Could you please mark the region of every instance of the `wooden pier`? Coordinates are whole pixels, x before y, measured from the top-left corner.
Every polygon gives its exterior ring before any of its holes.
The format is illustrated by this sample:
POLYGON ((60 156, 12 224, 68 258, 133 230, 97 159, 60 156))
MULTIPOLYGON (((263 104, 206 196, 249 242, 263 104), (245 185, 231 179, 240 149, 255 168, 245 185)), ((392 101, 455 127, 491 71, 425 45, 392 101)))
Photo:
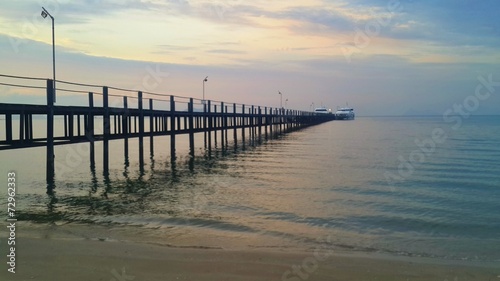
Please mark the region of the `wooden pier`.
POLYGON ((152 145, 154 136, 170 136, 170 152, 172 164, 176 159, 176 135, 189 134, 189 152, 192 160, 195 156, 195 135, 203 133, 206 149, 210 151, 219 138, 221 147, 228 145, 228 137, 232 135, 234 146, 245 145, 246 138, 253 140, 267 139, 286 132, 333 120, 334 114, 320 114, 304 111, 219 102, 213 102, 209 100, 197 100, 190 98, 184 102, 177 101, 185 98, 173 96, 164 96, 162 100, 152 98, 144 99, 142 91, 136 92, 137 108, 128 107, 130 96, 122 96, 121 106, 110 106, 109 87, 102 87, 102 106, 95 106, 95 93, 88 91, 88 106, 60 106, 54 104, 54 83, 49 78, 46 82, 46 105, 37 105, 0 103, 0 118, 4 117, 5 139, 0 139, 0 150, 17 149, 46 146, 46 177, 48 185, 53 183, 55 174, 55 162, 54 146, 85 142, 90 143, 91 158, 94 158, 94 142, 103 141, 103 171, 105 175, 109 173, 109 141, 121 139, 139 138, 139 157, 143 159, 143 139, 150 136, 152 145), (33 128, 33 116, 46 118, 46 137, 34 137, 33 128), (54 136, 55 117, 63 118, 63 135, 54 136), (155 100, 169 105, 167 109, 155 109, 155 100), (13 128, 13 118, 19 118, 19 129, 13 128), (183 105, 187 105, 184 110, 179 109, 183 105), (147 109, 143 103, 148 102, 147 109))

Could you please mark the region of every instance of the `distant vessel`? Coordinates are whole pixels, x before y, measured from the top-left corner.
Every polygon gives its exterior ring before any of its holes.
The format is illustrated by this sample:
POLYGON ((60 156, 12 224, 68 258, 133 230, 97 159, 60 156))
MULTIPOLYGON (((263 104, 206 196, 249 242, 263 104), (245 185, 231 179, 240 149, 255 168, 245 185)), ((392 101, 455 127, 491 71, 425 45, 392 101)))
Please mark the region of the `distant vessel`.
POLYGON ((337 120, 354 120, 355 116, 353 109, 354 108, 344 107, 346 108, 342 108, 338 109, 335 113, 335 116, 337 120))
POLYGON ((331 112, 331 111, 324 107, 317 107, 319 108, 315 108, 314 112, 316 113, 325 114, 330 114, 331 112))

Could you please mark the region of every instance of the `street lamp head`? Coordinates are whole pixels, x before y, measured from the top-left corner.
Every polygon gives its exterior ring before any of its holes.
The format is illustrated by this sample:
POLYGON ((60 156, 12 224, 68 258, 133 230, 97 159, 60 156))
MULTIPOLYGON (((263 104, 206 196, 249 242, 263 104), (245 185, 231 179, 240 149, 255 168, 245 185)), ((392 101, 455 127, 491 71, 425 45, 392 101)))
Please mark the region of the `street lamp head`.
POLYGON ((42 8, 41 15, 44 19, 45 18, 48 16, 53 20, 54 20, 53 16, 43 7, 42 8))
POLYGON ((208 79, 208 75, 204 80, 204 82, 207 82, 208 81, 207 77, 208 79))

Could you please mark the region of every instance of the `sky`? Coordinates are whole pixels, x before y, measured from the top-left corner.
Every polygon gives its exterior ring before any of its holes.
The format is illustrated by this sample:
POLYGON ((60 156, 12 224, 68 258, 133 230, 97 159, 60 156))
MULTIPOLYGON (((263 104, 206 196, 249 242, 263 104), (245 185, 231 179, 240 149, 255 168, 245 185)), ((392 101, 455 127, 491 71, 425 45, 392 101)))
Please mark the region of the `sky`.
MULTIPOLYGON (((272 1, 214 0, 198 1, 176 0, 84 0, 80 1, 58 0, 3 1, 0 11, 0 74, 52 78, 52 47, 51 20, 40 16, 42 5, 55 17, 56 49, 56 76, 58 80, 131 89, 201 99, 204 83, 206 99, 276 107, 283 106, 304 111, 321 105, 332 109, 349 104, 360 115, 400 115, 443 114, 456 106, 464 106, 471 114, 500 114, 500 20, 497 15, 500 2, 495 0, 353 0, 349 1, 323 0, 272 1)), ((0 102, 44 102, 43 92, 0 84, 0 102)), ((86 96, 60 92, 58 103, 83 103, 86 96)), ((19 83, 37 86, 38 81, 19 81, 0 77, 0 83, 19 83)))

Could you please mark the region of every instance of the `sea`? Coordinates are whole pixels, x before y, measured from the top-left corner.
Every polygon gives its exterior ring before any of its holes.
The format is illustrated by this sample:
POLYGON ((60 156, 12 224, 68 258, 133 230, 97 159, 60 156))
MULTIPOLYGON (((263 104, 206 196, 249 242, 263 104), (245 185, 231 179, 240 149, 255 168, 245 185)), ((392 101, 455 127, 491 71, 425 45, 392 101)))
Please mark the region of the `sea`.
MULTIPOLYGON (((8 171, 16 174, 16 212, 19 222, 34 226, 59 225, 98 226, 110 230, 128 229, 133 233, 153 233, 158 242, 179 246, 289 250, 313 249, 327 246, 338 252, 380 253, 391 255, 480 262, 500 262, 500 116, 457 117, 447 121, 440 116, 418 117, 359 117, 352 121, 332 121, 272 138, 253 140, 247 138, 243 144, 240 134, 235 146, 230 132, 227 144, 220 140, 210 150, 205 146, 203 133, 195 135, 195 158, 190 158, 188 141, 185 136, 178 136, 176 162, 171 162, 169 137, 155 137, 152 144, 149 137, 144 138, 144 161, 140 161, 138 139, 128 139, 128 148, 123 140, 110 141, 110 174, 103 174, 102 143, 97 142, 95 148, 95 165, 91 164, 89 144, 56 145, 56 176, 54 185, 48 189, 45 177, 45 147, 0 151, 0 180, 6 187, 8 171)), ((7 188, 2 188, 0 196, 0 217, 6 217, 7 188)), ((43 131, 45 126, 38 124, 35 119, 35 131, 43 131)))

